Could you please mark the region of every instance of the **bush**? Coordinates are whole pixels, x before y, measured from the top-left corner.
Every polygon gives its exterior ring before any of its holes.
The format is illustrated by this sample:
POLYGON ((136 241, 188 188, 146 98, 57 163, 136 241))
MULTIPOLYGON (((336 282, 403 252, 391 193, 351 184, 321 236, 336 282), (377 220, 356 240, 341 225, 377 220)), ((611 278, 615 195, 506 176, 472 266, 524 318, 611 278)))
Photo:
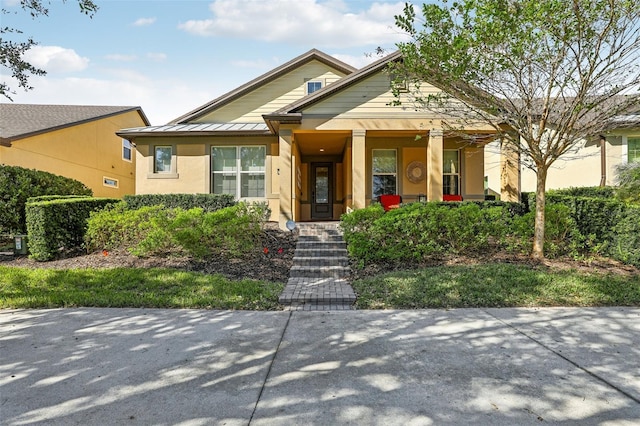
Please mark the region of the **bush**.
POLYGON ((163 205, 167 208, 180 208, 184 210, 188 210, 197 207, 201 208, 206 212, 211 212, 235 205, 237 203, 232 195, 226 194, 145 194, 141 195, 125 195, 123 198, 126 203, 128 209, 135 210, 144 207, 163 205))
POLYGON ((88 218, 93 211, 99 210, 110 204, 116 203, 121 200, 105 198, 73 198, 69 199, 59 199, 29 203, 26 206, 26 223, 28 235, 30 257, 39 261, 44 261, 53 259, 61 252, 76 250, 82 247, 88 218))
POLYGON ((202 207, 185 210, 180 208, 168 209, 163 206, 149 206, 134 210, 129 210, 124 202, 109 209, 92 214, 88 222, 88 229, 86 235, 86 243, 89 250, 104 249, 110 250, 124 249, 137 256, 147 256, 165 254, 171 251, 175 251, 198 258, 217 255, 233 257, 249 253, 260 246, 261 225, 266 215, 264 205, 251 206, 244 203, 207 213, 202 207))
POLYGON ((554 195, 576 197, 601 198, 606 199, 614 198, 615 192, 615 188, 611 187, 572 187, 568 188, 548 191, 546 195, 554 195))
POLYGON ((630 205, 621 215, 614 229, 612 242, 609 251, 613 258, 635 266, 640 267, 640 206, 634 206, 630 205))
POLYGON ((488 251, 502 244, 512 217, 509 206, 481 206, 474 202, 456 203, 412 203, 384 214, 382 208, 377 206, 355 211, 342 217, 342 227, 350 255, 358 260, 362 265, 376 261, 400 262, 419 261, 431 256, 437 256, 445 253, 468 254, 488 251))
MULTIPOLYGON (((577 256, 582 250, 584 238, 578 229, 576 223, 571 214, 570 208, 564 205, 558 204, 547 204, 545 208, 545 238, 544 247, 545 255, 549 257, 557 257, 563 255, 577 256)), ((509 239, 509 250, 515 250, 524 253, 528 253, 532 252, 534 231, 535 212, 532 211, 522 216, 514 218, 509 239)))
POLYGON ((616 198, 626 202, 640 203, 640 163, 636 162, 628 164, 620 165, 617 168, 617 178, 619 186, 615 194, 616 198))
POLYGON ((79 181, 41 171, 33 170, 15 166, 0 165, 0 233, 25 233, 26 226, 25 206, 29 198, 46 195, 71 195, 92 196, 92 191, 79 181))

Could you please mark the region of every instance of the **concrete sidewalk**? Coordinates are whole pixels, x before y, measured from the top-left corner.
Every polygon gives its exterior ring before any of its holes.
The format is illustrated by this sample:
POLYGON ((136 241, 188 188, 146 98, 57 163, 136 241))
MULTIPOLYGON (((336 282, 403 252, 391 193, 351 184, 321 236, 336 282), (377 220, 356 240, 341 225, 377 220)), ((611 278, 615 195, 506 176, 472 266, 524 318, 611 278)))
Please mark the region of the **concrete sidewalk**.
POLYGON ((125 309, 0 310, 0 424, 95 425, 201 425, 364 424, 368 425, 447 424, 521 425, 532 424, 627 425, 640 424, 640 308, 608 308, 586 309, 559 308, 555 309, 474 309, 399 311, 263 312, 125 309))

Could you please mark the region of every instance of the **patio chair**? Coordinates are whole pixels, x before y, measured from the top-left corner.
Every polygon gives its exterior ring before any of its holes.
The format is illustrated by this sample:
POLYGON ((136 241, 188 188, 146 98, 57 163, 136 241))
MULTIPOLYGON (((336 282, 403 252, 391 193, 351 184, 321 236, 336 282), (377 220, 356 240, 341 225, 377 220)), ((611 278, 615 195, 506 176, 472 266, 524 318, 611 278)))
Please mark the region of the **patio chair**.
POLYGON ((402 196, 395 194, 386 194, 378 196, 378 201, 383 207, 386 212, 392 209, 400 208, 400 203, 402 203, 402 196))

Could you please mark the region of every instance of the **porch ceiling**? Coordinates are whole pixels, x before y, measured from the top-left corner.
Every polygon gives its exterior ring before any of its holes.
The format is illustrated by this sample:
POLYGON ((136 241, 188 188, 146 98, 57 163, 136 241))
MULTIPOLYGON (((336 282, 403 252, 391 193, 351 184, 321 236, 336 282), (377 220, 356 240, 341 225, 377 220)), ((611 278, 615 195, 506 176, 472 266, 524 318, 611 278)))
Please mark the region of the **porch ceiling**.
POLYGON ((305 156, 334 155, 341 155, 343 152, 347 141, 351 134, 350 132, 316 132, 312 133, 296 133, 295 139, 298 144, 301 154, 305 156))

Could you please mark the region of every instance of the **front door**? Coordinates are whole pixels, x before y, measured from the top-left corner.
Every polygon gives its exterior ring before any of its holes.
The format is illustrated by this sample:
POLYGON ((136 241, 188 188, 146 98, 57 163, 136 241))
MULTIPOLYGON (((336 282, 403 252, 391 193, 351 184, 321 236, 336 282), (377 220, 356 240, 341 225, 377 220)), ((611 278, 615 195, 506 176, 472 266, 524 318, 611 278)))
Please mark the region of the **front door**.
POLYGON ((332 201, 333 197, 332 167, 332 163, 311 163, 312 189, 312 196, 311 215, 312 219, 332 219, 333 215, 333 210, 332 201))

